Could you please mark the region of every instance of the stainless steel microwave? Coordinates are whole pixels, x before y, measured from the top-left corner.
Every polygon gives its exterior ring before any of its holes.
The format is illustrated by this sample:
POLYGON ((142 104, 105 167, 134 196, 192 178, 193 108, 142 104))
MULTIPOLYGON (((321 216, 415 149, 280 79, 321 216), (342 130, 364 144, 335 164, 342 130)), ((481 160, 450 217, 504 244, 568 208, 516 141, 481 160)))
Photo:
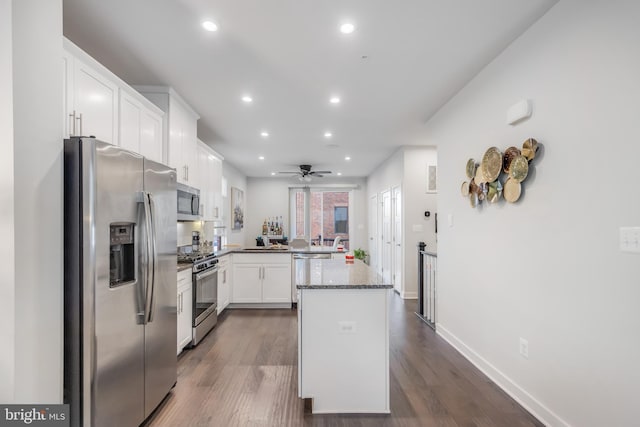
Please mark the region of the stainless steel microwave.
POLYGON ((195 221, 201 219, 200 212, 200 192, 198 189, 178 183, 177 186, 177 221, 195 221))

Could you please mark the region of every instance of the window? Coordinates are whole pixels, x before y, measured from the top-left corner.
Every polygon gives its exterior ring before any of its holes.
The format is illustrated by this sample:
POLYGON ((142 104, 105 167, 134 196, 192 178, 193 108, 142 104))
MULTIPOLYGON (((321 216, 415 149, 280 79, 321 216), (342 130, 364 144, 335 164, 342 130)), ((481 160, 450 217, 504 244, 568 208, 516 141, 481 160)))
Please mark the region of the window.
POLYGON ((348 249, 349 245, 349 191, 337 191, 294 189, 291 195, 291 213, 294 219, 292 223, 292 236, 308 238, 313 245, 324 246, 333 246, 336 237, 340 236, 341 243, 348 249), (305 218, 305 206, 308 202, 308 218, 305 218))
POLYGON ((334 209, 334 234, 348 234, 348 208, 345 206, 336 206, 334 209))

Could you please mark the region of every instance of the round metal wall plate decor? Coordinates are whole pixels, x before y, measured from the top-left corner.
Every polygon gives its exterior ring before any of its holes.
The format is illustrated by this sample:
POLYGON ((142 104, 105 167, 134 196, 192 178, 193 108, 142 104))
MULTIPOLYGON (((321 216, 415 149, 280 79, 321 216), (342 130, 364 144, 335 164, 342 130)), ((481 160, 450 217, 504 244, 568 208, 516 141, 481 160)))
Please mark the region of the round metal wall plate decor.
POLYGON ((467 197, 469 194, 469 183, 465 181, 465 182, 462 183, 461 189, 461 193, 463 197, 467 197))
POLYGON ((490 147, 485 153, 482 160, 481 165, 484 178, 484 182, 491 182, 495 181, 498 177, 502 169, 503 163, 502 154, 499 149, 495 147, 490 147))
POLYGON ((466 174, 469 179, 473 179, 475 177, 476 173, 476 164, 474 159, 470 158, 467 162, 466 167, 466 174))
POLYGON ((528 162, 527 158, 522 155, 515 158, 511 164, 510 168, 510 172, 509 174, 510 178, 520 183, 527 177, 528 173, 528 162))
POLYGON ((503 172, 507 174, 509 174, 510 168, 511 162, 512 164, 513 159, 521 154, 520 150, 517 148, 512 146, 512 147, 507 148, 504 153, 503 160, 503 172))
POLYGON ((521 192, 521 183, 511 178, 506 181, 504 188, 504 196, 505 200, 511 203, 515 202, 520 198, 521 192))
POLYGON ((534 159, 538 148, 538 144, 536 140, 532 138, 528 138, 523 144, 522 155, 526 157, 528 161, 530 161, 534 159))
POLYGON ((478 166, 473 158, 469 158, 466 164, 465 172, 469 180, 462 183, 461 190, 462 196, 469 199, 471 207, 475 207, 485 202, 494 204, 503 199, 511 203, 518 201, 522 193, 522 184, 529 174, 530 164, 535 157, 539 146, 538 142, 533 138, 525 140, 521 149, 514 146, 509 147, 502 153, 496 146, 486 149, 478 166))

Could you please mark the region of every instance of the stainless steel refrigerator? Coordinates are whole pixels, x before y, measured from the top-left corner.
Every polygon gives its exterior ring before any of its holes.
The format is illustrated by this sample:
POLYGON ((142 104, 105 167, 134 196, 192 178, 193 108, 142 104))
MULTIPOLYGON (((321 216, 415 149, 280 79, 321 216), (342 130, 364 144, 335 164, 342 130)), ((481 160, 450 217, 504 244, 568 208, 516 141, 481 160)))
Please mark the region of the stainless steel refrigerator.
POLYGON ((64 140, 65 289, 64 296, 64 399, 70 406, 71 426, 138 426, 149 416, 176 383, 177 374, 176 341, 176 295, 177 199, 175 170, 145 158, 140 155, 94 139, 81 137, 64 140))

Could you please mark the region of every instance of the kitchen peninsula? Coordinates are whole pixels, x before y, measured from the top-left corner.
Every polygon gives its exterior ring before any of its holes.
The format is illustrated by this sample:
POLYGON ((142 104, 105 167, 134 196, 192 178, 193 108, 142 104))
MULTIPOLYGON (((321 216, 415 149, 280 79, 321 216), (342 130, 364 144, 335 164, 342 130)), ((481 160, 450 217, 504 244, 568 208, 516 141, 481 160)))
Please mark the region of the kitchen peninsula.
POLYGON ((296 284, 298 295, 298 395, 302 398, 312 398, 312 413, 389 413, 389 291, 393 285, 383 283, 381 277, 371 268, 359 260, 352 262, 333 259, 306 259, 305 263, 306 277, 305 282, 296 284))

